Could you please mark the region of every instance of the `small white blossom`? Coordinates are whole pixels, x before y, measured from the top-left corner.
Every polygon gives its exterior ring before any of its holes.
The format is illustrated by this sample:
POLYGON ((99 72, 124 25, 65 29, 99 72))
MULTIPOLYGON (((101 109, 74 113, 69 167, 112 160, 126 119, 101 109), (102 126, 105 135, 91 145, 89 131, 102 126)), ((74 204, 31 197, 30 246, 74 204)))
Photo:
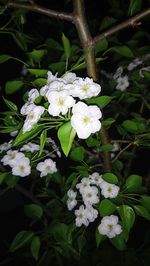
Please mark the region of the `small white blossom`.
POLYGON ((18 164, 18 161, 23 158, 25 158, 25 155, 23 153, 19 152, 16 150, 9 150, 9 152, 8 150, 6 154, 1 160, 1 162, 5 165, 10 165, 8 166, 13 167, 17 164, 18 164))
POLYGON ((99 94, 101 90, 101 86, 93 81, 93 79, 91 79, 87 77, 87 78, 84 79, 80 78, 74 81, 73 84, 71 92, 71 94, 73 97, 77 97, 81 99, 92 98, 90 97, 95 97, 99 94))
POLYGON ((80 209, 75 210, 75 214, 76 218, 75 221, 77 227, 80 227, 83 223, 83 225, 87 226, 89 225, 89 221, 87 215, 87 211, 84 206, 85 205, 82 205, 78 208, 80 209))
POLYGON ((76 188, 79 189, 80 193, 82 194, 83 193, 85 188, 89 187, 91 183, 91 180, 88 178, 85 177, 81 179, 81 182, 76 185, 76 188))
POLYGON ((139 70, 139 73, 140 77, 144 78, 143 70, 144 71, 146 71, 150 72, 150 66, 146 67, 144 67, 139 70))
POLYGON ((63 79, 65 83, 73 83, 74 81, 80 79, 78 78, 77 78, 76 74, 72 72, 68 72, 63 75, 63 79))
MULTIPOLYGON (((65 85, 65 84, 62 80, 58 79, 59 80, 56 80, 52 82, 49 84, 47 93, 45 95, 47 99, 48 97, 48 102, 51 97, 50 95, 52 91, 57 92, 61 92, 65 91, 67 92, 65 85)), ((69 93, 68 94, 69 96, 69 93)))
POLYGON ((23 132, 26 132, 31 130, 33 126, 34 125, 38 122, 42 114, 44 113, 45 109, 44 107, 40 106, 35 106, 34 108, 27 116, 23 126, 23 132))
POLYGON ((100 130, 101 126, 101 124, 99 120, 100 119, 102 115, 100 109, 96 106, 89 106, 84 103, 80 101, 78 103, 73 106, 72 111, 73 114, 71 118, 71 124, 73 128, 77 131, 77 134, 79 138, 84 139, 88 138, 91 134, 92 133, 94 133, 100 130))
POLYGON ((117 197, 118 194, 120 189, 119 186, 115 185, 116 184, 111 184, 107 182, 103 181, 100 185, 101 189, 101 194, 106 198, 113 198, 117 197))
POLYGON ((126 75, 122 77, 120 77, 116 80, 117 82, 117 84, 116 89, 121 91, 125 91, 126 89, 129 85, 128 76, 126 75))
POLYGON ((67 194, 68 198, 67 203, 68 210, 72 210, 77 204, 77 202, 76 198, 77 192, 74 192, 74 191, 70 189, 71 190, 68 190, 67 194))
POLYGON ((12 174, 18 176, 24 177, 29 175, 31 172, 30 162, 28 158, 24 156, 25 157, 23 157, 16 161, 18 162, 13 166, 12 170, 12 174))
POLYGON ((40 90, 40 95, 42 96, 46 96, 46 95, 49 90, 49 89, 48 85, 44 85, 40 90))
POLYGON ((23 115, 27 115, 32 111, 33 111, 36 106, 34 103, 26 102, 22 107, 20 111, 21 114, 23 115))
POLYGON ((57 80, 57 74, 58 74, 57 72, 54 76, 51 71, 48 71, 47 74, 47 83, 49 84, 53 81, 57 80))
POLYGON ((119 78, 119 76, 120 78, 123 72, 123 67, 121 66, 119 67, 118 67, 114 75, 113 76, 114 81, 115 80, 119 78))
POLYGON ((99 175, 99 173, 95 172, 93 174, 89 176, 90 181, 91 179, 91 184, 94 184, 98 186, 103 182, 102 175, 99 175))
POLYGON ((114 215, 109 215, 111 216, 104 216, 106 217, 102 218, 101 223, 98 227, 98 230, 101 235, 105 235, 109 238, 113 238, 117 235, 118 235, 122 232, 122 228, 121 227, 118 223, 118 217, 114 215))
POLYGON ((41 162, 37 164, 36 169, 41 172, 40 177, 46 176, 46 175, 55 173, 56 171, 57 173, 56 163, 51 159, 47 159, 43 162, 41 162))
POLYGON ((139 58, 137 58, 133 60, 127 67, 128 70, 131 71, 137 67, 139 65, 143 63, 143 61, 139 58))
POLYGON ((48 109, 49 114, 53 116, 58 116, 60 113, 64 115, 68 112, 68 109, 72 107, 75 103, 75 101, 72 96, 69 96, 67 92, 68 91, 59 91, 61 92, 55 91, 51 91, 48 96, 48 100, 50 104, 49 108, 48 109))
POLYGON ((86 207, 86 214, 87 218, 89 221, 90 222, 94 222, 95 220, 98 216, 98 211, 91 206, 93 205, 87 204, 86 207))
POLYGON ((2 144, 0 144, 0 152, 6 151, 10 149, 12 146, 12 140, 8 141, 10 142, 5 142, 2 144))
POLYGON ((90 204, 90 205, 97 204, 99 202, 98 191, 97 187, 93 186, 87 186, 82 192, 82 197, 85 205, 90 204))
POLYGON ((38 96, 39 98, 39 94, 40 95, 38 90, 36 89, 31 89, 28 93, 28 101, 31 103, 33 103, 38 96))
POLYGON ((24 151, 34 153, 35 151, 39 151, 40 149, 40 145, 33 143, 30 142, 22 146, 22 149, 21 147, 20 151, 24 151))

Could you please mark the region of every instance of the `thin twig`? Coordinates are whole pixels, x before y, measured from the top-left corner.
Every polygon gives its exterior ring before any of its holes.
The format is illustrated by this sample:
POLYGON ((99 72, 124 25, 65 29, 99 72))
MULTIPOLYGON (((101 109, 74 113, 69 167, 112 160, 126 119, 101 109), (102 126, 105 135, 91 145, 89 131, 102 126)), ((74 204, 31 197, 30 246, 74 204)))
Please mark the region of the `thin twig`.
POLYGON ((111 143, 131 143, 131 140, 111 140, 111 143))
POLYGON ((51 17, 72 22, 74 21, 74 15, 72 13, 68 14, 70 13, 61 12, 49 9, 36 4, 32 1, 32 4, 24 4, 12 2, 11 1, 7 3, 7 8, 20 9, 20 8, 25 9, 29 11, 35 12, 51 17))
POLYGON ((150 15, 150 8, 148 9, 147 9, 143 11, 131 18, 125 21, 118 24, 119 25, 113 26, 113 27, 109 29, 104 32, 103 32, 96 36, 92 39, 90 44, 93 48, 96 44, 96 43, 114 34, 115 33, 119 32, 119 31, 129 27, 135 27, 139 25, 139 21, 145 17, 149 15, 150 15))
POLYGON ((97 164, 90 166, 89 165, 89 170, 91 170, 91 169, 99 167, 103 167, 103 164, 97 163, 99 164, 97 164))
POLYGON ((112 161, 113 164, 118 158, 119 158, 121 154, 131 146, 134 144, 130 142, 127 146, 120 151, 112 161))

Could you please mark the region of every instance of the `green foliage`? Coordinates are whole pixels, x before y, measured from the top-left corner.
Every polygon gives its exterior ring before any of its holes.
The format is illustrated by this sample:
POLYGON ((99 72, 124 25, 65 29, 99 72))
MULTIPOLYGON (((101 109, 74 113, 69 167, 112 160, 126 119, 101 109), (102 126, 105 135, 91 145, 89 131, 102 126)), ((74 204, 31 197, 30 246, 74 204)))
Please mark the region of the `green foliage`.
POLYGON ((24 208, 25 215, 35 220, 38 219, 40 219, 41 218, 43 214, 43 210, 42 207, 36 204, 27 204, 29 205, 25 205, 24 208))
POLYGON ((106 199, 103 199, 100 204, 99 209, 100 214, 102 217, 110 215, 115 212, 117 206, 110 200, 106 199))
POLYGON ((118 179, 117 176, 111 173, 105 173, 103 176, 103 178, 106 182, 114 184, 117 184, 118 183, 118 179))
POLYGON ((22 231, 18 233, 14 239, 10 247, 10 251, 13 252, 20 248, 21 248, 27 244, 27 243, 31 241, 31 240, 34 235, 35 234, 31 231, 22 231))
POLYGON ((6 82, 5 89, 6 94, 12 94, 16 92, 21 89, 24 84, 23 81, 19 80, 12 80, 14 81, 10 81, 6 82))

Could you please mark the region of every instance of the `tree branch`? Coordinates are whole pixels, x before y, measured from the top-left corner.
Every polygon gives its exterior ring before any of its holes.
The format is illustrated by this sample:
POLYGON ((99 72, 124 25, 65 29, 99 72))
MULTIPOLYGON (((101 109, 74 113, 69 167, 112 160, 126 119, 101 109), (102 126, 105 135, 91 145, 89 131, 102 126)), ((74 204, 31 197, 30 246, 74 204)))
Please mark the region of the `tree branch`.
POLYGON ((25 9, 29 11, 35 12, 51 17, 72 22, 74 21, 74 17, 72 13, 67 13, 56 11, 46 8, 43 7, 34 3, 34 1, 33 0, 31 4, 24 4, 12 2, 11 1, 7 3, 7 8, 11 8, 16 9, 20 8, 25 9))
MULTIPOLYGON (((85 53, 86 61, 87 72, 90 77, 97 81, 98 79, 96 65, 96 59, 94 53, 94 49, 91 45, 92 39, 86 19, 85 11, 84 0, 75 0, 73 1, 74 5, 74 14, 75 18, 74 22, 80 39, 83 49, 85 53)), ((111 167, 110 154, 107 152, 103 152, 104 167, 104 171, 107 172, 111 172, 111 167)), ((100 133, 102 144, 104 145, 109 143, 109 138, 106 130, 105 127, 102 126, 100 133)))
POLYGON ((101 41, 101 40, 110 36, 119 31, 129 27, 135 27, 139 25, 141 19, 149 15, 150 15, 150 8, 146 10, 145 10, 131 18, 109 29, 104 32, 103 32, 99 35, 98 35, 92 39, 90 44, 93 48, 95 46, 97 42, 101 41))

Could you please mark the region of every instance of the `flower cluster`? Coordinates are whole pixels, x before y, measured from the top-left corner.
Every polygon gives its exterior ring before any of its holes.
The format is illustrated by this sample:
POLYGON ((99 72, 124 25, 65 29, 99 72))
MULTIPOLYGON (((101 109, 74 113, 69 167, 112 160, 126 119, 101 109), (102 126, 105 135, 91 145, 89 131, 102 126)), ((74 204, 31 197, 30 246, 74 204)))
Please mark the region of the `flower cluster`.
MULTIPOLYGON (((1 160, 1 163, 2 161, 3 165, 8 166, 12 168, 12 174, 16 176, 20 176, 23 177, 27 176, 31 174, 31 164, 30 160, 22 151, 29 153, 34 153, 40 150, 40 146, 37 144, 29 142, 21 147, 20 150, 13 150, 11 149, 7 150, 6 155, 5 154, 1 160)), ((36 169, 40 172, 40 177, 46 176, 46 175, 55 173, 56 172, 57 172, 56 164, 53 160, 49 158, 42 162, 40 162, 36 165, 36 169)), ((1 149, 4 151, 4 148, 1 149)))
MULTIPOLYGON (((95 220, 98 216, 97 205, 100 201, 100 197, 102 196, 105 198, 112 198, 110 199, 117 197, 120 188, 117 185, 106 182, 103 178, 99 173, 95 172, 92 174, 88 176, 90 177, 83 177, 80 182, 76 184, 76 187, 77 191, 70 189, 67 193, 68 198, 66 203, 69 210, 71 210, 75 208, 79 202, 83 201, 83 204, 80 205, 79 208, 74 211, 75 217, 75 222, 77 227, 83 226, 82 225, 86 226, 90 225, 88 224, 95 221, 95 220)), ((118 217, 113 215, 109 216, 107 216, 102 219, 100 224, 98 228, 100 234, 105 235, 111 238, 121 233, 122 230, 120 225, 118 223, 118 217)))
POLYGON ((35 124, 37 124, 43 114, 44 117, 44 113, 53 117, 66 116, 68 113, 68 118, 71 122, 72 127, 75 129, 79 138, 84 139, 89 138, 90 134, 99 131, 101 127, 100 119, 102 115, 100 110, 96 105, 89 106, 82 101, 78 101, 78 99, 82 100, 96 96, 100 93, 101 89, 100 85, 94 82, 93 79, 87 77, 83 78, 77 77, 75 73, 66 73, 63 77, 59 78, 55 75, 48 71, 47 85, 43 86, 40 90, 34 89, 30 90, 28 94, 28 99, 26 103, 22 107, 20 113, 26 117, 23 127, 23 132, 30 131, 35 124), (39 96, 43 97, 44 101, 48 101, 48 108, 46 109, 45 107, 36 105, 35 101, 39 96))

